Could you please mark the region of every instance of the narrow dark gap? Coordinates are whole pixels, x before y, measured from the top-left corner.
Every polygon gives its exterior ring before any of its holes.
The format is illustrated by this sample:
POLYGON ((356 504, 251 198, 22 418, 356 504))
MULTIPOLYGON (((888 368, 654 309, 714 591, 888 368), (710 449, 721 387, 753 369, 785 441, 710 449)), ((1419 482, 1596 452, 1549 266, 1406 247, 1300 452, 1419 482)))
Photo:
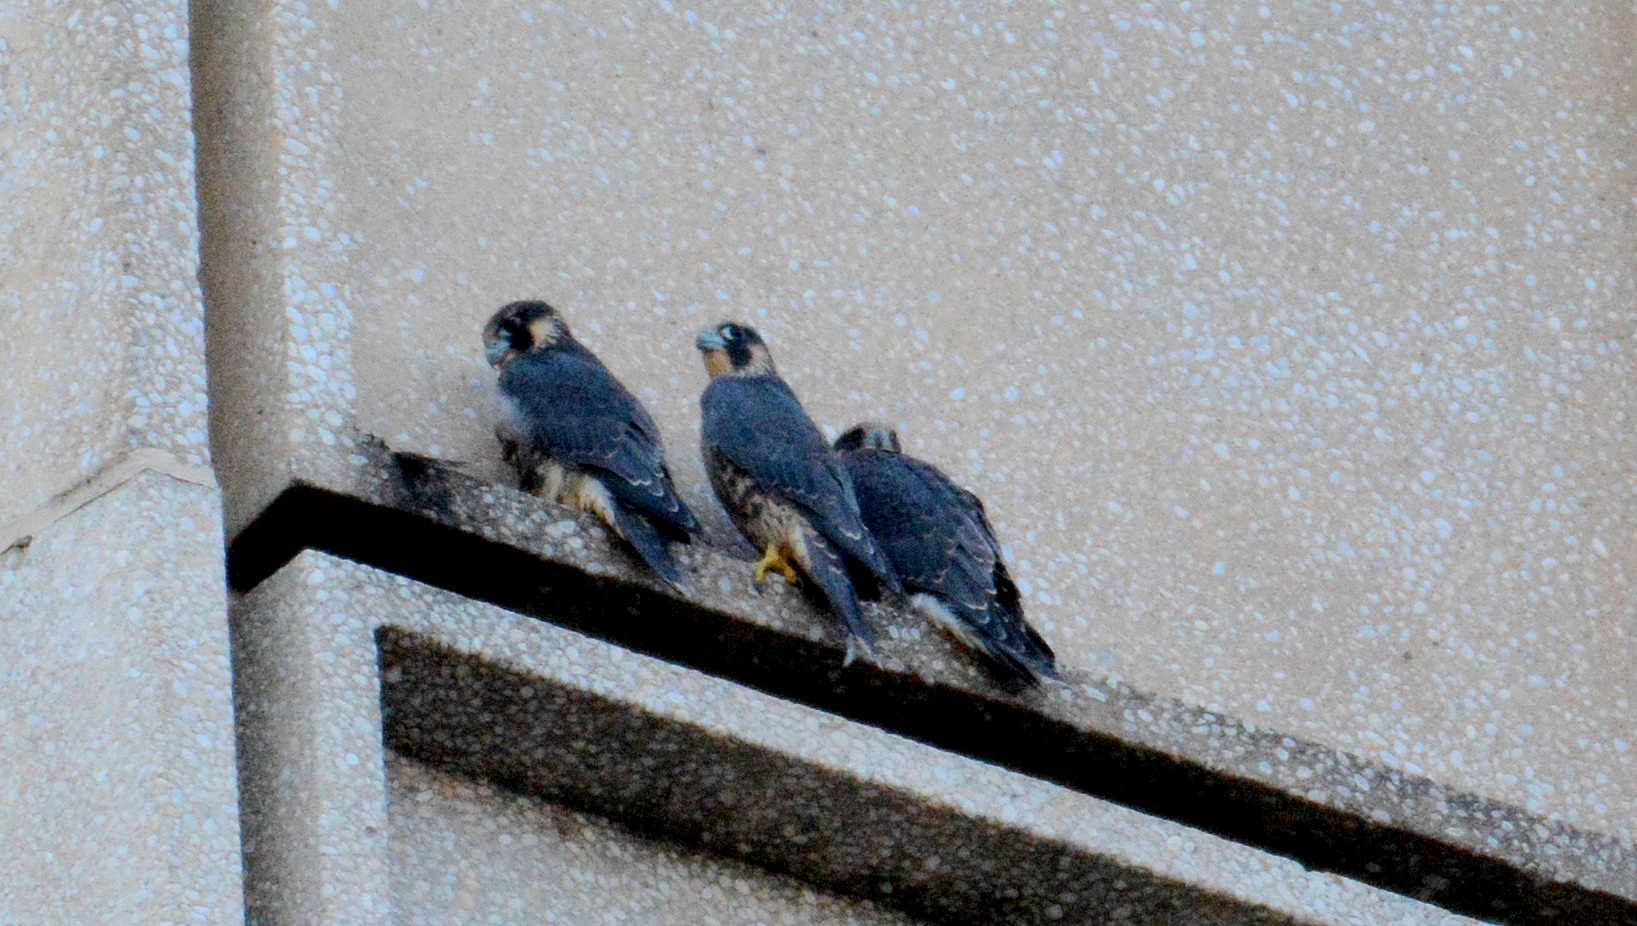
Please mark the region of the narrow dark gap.
POLYGON ((285 492, 229 544, 229 583, 239 592, 250 589, 309 547, 567 627, 631 649, 1109 801, 1293 859, 1310 869, 1335 873, 1468 916, 1502 924, 1637 925, 1637 903, 1579 885, 1540 879, 1513 864, 1223 773, 1154 749, 1073 728, 1019 706, 890 673, 861 661, 843 670, 829 649, 633 586, 599 578, 413 514, 298 484, 285 492))

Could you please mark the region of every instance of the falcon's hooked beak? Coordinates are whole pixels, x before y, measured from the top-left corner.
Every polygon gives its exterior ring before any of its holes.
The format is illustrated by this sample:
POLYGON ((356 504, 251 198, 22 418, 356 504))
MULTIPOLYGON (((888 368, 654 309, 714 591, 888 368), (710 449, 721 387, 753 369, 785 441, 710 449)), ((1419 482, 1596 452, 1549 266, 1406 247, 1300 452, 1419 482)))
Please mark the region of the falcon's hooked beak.
POLYGON ((488 342, 485 346, 485 354, 487 362, 492 366, 499 367, 513 350, 509 342, 504 339, 497 338, 488 342))

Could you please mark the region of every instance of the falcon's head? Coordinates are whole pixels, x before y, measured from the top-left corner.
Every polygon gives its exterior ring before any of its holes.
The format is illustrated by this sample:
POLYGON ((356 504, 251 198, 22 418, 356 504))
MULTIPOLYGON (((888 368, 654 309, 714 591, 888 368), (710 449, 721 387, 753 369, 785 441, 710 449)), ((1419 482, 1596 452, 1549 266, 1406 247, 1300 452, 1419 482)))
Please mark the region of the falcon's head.
POLYGON ((502 368, 519 356, 535 351, 548 349, 560 341, 570 336, 568 327, 553 307, 542 301, 525 300, 509 303, 492 316, 483 329, 483 337, 486 358, 493 367, 502 368))
POLYGON ((867 448, 883 451, 902 452, 897 432, 890 426, 873 422, 864 422, 856 425, 838 437, 833 446, 835 451, 849 451, 867 448))
POLYGON ((744 376, 771 374, 775 372, 768 348, 754 329, 736 322, 724 322, 700 332, 695 344, 702 353, 708 375, 713 379, 723 375, 744 376))

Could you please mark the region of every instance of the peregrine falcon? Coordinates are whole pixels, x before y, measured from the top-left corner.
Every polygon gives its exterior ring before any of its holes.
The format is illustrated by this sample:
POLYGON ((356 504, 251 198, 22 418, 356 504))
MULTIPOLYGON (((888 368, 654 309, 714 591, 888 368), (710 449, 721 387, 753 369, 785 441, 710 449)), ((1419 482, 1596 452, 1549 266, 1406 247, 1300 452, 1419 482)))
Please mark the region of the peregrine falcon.
POLYGON ((846 661, 851 662, 859 645, 867 651, 873 636, 863 617, 858 598, 902 591, 895 574, 862 522, 851 481, 793 392, 776 372, 769 351, 756 330, 727 321, 701 333, 697 339, 710 381, 702 395, 702 452, 713 490, 743 535, 763 554, 753 577, 759 582, 769 570, 777 571, 793 584, 802 573, 818 587, 849 634, 846 661))
POLYGON ((660 433, 644 407, 572 333, 553 307, 541 301, 517 301, 500 308, 483 328, 486 360, 499 370, 498 393, 504 412, 496 430, 504 458, 517 474, 519 489, 562 504, 594 513, 630 545, 651 568, 676 589, 684 587, 682 574, 668 542, 688 542, 700 525, 676 492, 664 456, 660 433))
POLYGON ((912 605, 985 658, 1008 677, 1030 686, 1057 675, 1054 654, 1042 637, 1025 622, 1017 586, 1013 583, 980 499, 930 464, 901 452, 897 433, 889 427, 868 423, 855 426, 838 438, 833 449, 853 480, 864 520, 903 583, 912 605))

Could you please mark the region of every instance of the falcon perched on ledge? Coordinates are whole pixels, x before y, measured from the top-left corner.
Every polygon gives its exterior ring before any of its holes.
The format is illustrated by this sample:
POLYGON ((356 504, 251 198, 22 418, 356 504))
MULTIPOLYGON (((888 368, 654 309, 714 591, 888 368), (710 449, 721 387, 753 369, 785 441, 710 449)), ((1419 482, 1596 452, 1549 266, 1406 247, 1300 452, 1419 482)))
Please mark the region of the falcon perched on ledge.
POLYGON ((702 395, 702 453, 713 490, 743 535, 763 554, 754 574, 757 582, 773 569, 795 584, 799 572, 819 587, 849 635, 846 662, 851 663, 858 645, 867 650, 874 637, 861 612, 859 597, 878 598, 883 590, 901 592, 899 581, 863 523, 850 479, 788 385, 778 376, 765 343, 753 328, 727 321, 701 333, 696 341, 711 380, 702 395))
POLYGON ((484 325, 483 336, 487 361, 499 370, 498 391, 504 413, 496 431, 505 460, 516 472, 520 490, 596 515, 636 550, 642 560, 674 588, 683 589, 683 576, 668 543, 689 541, 700 525, 676 492, 665 459, 659 431, 644 407, 609 371, 594 354, 576 340, 554 308, 541 301, 517 301, 504 306, 484 325))
POLYGON ((1013 583, 980 499, 930 464, 901 452, 897 432, 886 426, 866 423, 855 426, 837 439, 834 450, 853 480, 863 519, 903 583, 912 605, 1001 670, 1009 678, 1030 686, 1057 675, 1054 654, 1042 637, 1025 622, 1017 587, 1013 583))

